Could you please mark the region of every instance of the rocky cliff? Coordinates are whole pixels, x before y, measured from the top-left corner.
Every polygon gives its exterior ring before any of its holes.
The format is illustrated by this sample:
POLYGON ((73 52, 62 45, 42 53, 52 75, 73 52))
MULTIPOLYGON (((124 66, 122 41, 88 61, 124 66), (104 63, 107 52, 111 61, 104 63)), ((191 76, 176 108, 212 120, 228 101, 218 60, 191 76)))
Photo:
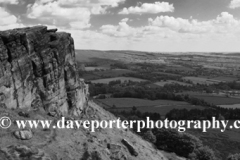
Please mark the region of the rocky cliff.
POLYGON ((79 79, 76 68, 75 59, 74 41, 69 33, 57 32, 57 29, 49 30, 44 26, 36 26, 36 27, 17 29, 0 32, 0 106, 7 108, 19 108, 36 109, 42 106, 50 115, 61 115, 72 114, 77 116, 80 115, 83 110, 87 100, 88 93, 88 89, 83 80, 79 79))

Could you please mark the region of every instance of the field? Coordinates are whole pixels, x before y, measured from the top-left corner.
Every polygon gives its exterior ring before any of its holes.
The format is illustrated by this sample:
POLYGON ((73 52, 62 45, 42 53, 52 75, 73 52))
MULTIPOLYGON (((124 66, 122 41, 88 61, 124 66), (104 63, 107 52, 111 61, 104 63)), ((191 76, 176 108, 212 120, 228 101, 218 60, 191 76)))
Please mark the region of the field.
POLYGON ((98 57, 98 59, 105 59, 117 61, 128 62, 137 62, 158 63, 165 63, 165 62, 161 57, 161 55, 156 53, 152 53, 137 51, 122 51, 118 50, 106 51, 88 50, 76 50, 76 57, 77 61, 82 62, 88 62, 95 61, 95 58, 98 57))
POLYGON ((124 74, 135 72, 130 70, 124 69, 113 69, 111 70, 107 70, 103 71, 93 72, 93 74, 100 76, 115 77, 122 76, 124 74))
MULTIPOLYGON (((132 71, 124 69, 114 69, 112 70, 97 71, 84 73, 82 77, 86 80, 93 80, 100 79, 108 77, 119 77, 123 75, 123 74, 135 72, 133 71, 132 71)), ((87 67, 91 69, 95 68, 97 67, 87 67)), ((97 68, 99 68, 98 66, 97 68)), ((104 68, 103 66, 102 68, 104 68)))
POLYGON ((113 54, 112 53, 103 51, 91 50, 76 50, 76 60, 80 62, 88 62, 95 61, 97 60, 93 58, 97 57, 101 57, 103 59, 115 59, 113 58, 117 56, 113 54))
POLYGON ((181 75, 177 74, 170 73, 164 72, 152 72, 160 75, 176 76, 181 77, 181 75))
POLYGON ((214 66, 210 65, 203 65, 204 68, 213 69, 227 69, 223 67, 214 66))
POLYGON ((126 107, 126 108, 135 106, 137 107, 146 106, 150 106, 167 105, 177 105, 175 104, 182 105, 190 105, 186 102, 183 102, 167 100, 153 100, 155 101, 150 100, 134 98, 110 98, 106 99, 102 99, 98 101, 100 101, 107 104, 111 106, 114 104, 118 107, 126 107))
POLYGON ((113 109, 112 106, 114 105, 117 107, 113 110, 119 110, 117 111, 125 110, 130 111, 134 105, 138 110, 142 112, 149 112, 154 113, 154 112, 158 113, 163 116, 171 110, 174 109, 189 109, 187 110, 194 109, 204 109, 204 107, 199 106, 195 106, 190 104, 186 102, 175 101, 167 100, 156 100, 154 101, 141 99, 131 98, 110 98, 106 99, 98 99, 97 101, 99 102, 106 107, 113 109))
POLYGON ((191 86, 191 84, 186 83, 172 80, 166 80, 168 81, 164 81, 153 83, 155 84, 162 87, 166 85, 167 84, 177 84, 185 86, 191 86))
POLYGON ((194 69, 186 67, 179 65, 168 65, 170 66, 166 66, 165 69, 167 70, 171 70, 184 71, 194 71, 194 69))
POLYGON ((193 82, 195 84, 210 84, 218 83, 222 82, 219 80, 211 79, 200 77, 183 77, 184 80, 189 80, 193 82))
POLYGON ((195 92, 185 92, 182 94, 189 94, 190 96, 205 100, 206 102, 217 105, 227 105, 240 104, 240 98, 225 97, 225 96, 214 94, 203 93, 195 92))
POLYGON ((221 97, 219 96, 198 96, 198 98, 203 99, 207 102, 210 103, 217 105, 227 105, 238 104, 240 103, 240 99, 236 98, 221 97))
POLYGON ((100 79, 101 77, 97 75, 95 75, 91 73, 84 73, 81 77, 87 81, 96 79, 100 79))
POLYGON ((209 77, 205 76, 199 76, 199 77, 210 80, 210 81, 213 80, 219 81, 222 82, 229 82, 236 81, 239 79, 237 77, 229 76, 221 76, 215 77, 207 76, 209 77))
POLYGON ((116 78, 111 78, 101 79, 93 80, 90 82, 95 83, 100 83, 107 84, 111 81, 121 80, 121 82, 127 81, 142 82, 147 80, 137 78, 129 77, 114 77, 116 78))
POLYGON ((211 79, 222 81, 225 82, 230 82, 238 80, 238 78, 234 77, 220 76, 219 77, 215 77, 211 79))
POLYGON ((85 70, 88 71, 102 70, 106 70, 110 68, 108 67, 100 66, 102 67, 85 67, 85 70))

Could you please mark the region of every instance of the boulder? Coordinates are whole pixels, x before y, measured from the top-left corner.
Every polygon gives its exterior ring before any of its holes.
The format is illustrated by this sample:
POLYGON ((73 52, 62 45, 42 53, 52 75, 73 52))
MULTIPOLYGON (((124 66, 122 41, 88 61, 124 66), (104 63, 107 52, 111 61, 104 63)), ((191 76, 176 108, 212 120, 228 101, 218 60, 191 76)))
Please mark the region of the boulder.
POLYGON ((138 153, 131 143, 124 139, 123 138, 121 142, 127 147, 127 148, 131 155, 136 156, 134 157, 138 156, 138 153))
POLYGON ((33 134, 31 130, 29 129, 23 129, 25 130, 16 131, 13 133, 16 138, 19 139, 24 140, 28 140, 32 138, 33 136, 33 134))
POLYGON ((29 113, 21 111, 17 114, 22 117, 29 118, 30 117, 29 113))

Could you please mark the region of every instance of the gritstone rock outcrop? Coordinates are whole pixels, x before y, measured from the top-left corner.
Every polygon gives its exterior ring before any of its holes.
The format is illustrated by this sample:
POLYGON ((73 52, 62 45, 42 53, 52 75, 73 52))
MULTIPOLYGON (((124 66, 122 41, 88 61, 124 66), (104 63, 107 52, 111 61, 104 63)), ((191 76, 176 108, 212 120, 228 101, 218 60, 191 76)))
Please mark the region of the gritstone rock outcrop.
POLYGON ((0 32, 0 106, 3 107, 16 109, 17 108, 23 108, 34 109, 42 107, 51 115, 62 115, 71 114, 77 116, 81 114, 86 104, 88 95, 88 87, 83 80, 79 79, 76 68, 75 57, 74 43, 73 39, 69 33, 57 32, 56 29, 49 30, 44 26, 36 26, 36 27, 16 29, 0 32))

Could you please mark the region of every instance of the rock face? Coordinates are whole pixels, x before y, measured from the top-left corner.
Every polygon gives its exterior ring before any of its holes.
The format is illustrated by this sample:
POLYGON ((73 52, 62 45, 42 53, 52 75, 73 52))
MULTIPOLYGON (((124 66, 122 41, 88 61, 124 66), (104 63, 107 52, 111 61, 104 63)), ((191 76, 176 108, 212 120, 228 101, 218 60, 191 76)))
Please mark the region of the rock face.
POLYGON ((121 142, 127 147, 127 148, 131 154, 131 155, 136 156, 138 156, 138 154, 136 150, 133 146, 133 145, 128 142, 128 141, 124 139, 123 138, 121 142))
POLYGON ((88 86, 78 76, 75 60, 75 52, 73 39, 69 33, 57 32, 54 30, 49 30, 44 26, 36 26, 36 27, 17 29, 0 32, 0 107, 13 108, 13 109, 20 108, 35 109, 42 107, 49 113, 52 115, 62 115, 71 114, 77 116, 81 114, 87 102, 88 92, 88 86))
POLYGON ((48 155, 43 151, 37 148, 25 146, 26 145, 13 145, 2 149, 0 149, 0 154, 1 160, 52 160, 50 156, 48 155))

